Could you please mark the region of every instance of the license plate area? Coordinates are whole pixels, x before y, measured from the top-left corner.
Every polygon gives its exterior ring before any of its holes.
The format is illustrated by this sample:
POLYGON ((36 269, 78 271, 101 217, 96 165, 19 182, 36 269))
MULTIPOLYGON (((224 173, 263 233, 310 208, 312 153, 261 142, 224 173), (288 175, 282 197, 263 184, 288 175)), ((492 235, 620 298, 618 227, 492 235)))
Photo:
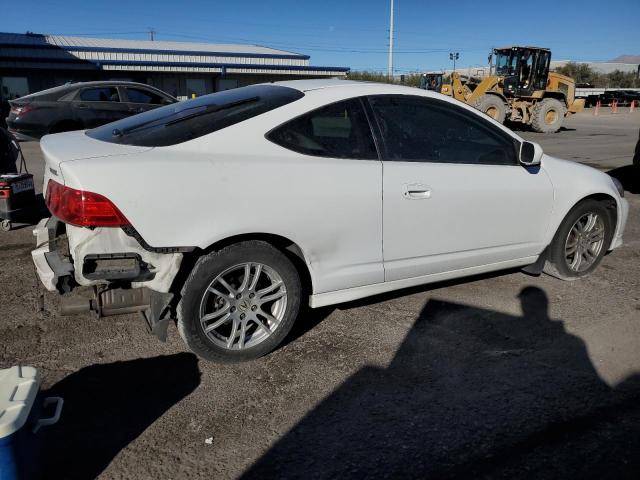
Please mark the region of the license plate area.
POLYGON ((12 190, 14 194, 20 193, 25 191, 34 190, 34 183, 32 178, 26 178, 28 179, 19 180, 11 184, 12 190))

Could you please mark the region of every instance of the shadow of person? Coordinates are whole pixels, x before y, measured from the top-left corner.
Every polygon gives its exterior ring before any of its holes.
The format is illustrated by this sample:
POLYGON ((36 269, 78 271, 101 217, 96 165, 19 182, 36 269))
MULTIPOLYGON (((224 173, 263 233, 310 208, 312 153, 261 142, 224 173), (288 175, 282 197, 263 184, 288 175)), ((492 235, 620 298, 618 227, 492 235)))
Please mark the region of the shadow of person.
POLYGON ((47 431, 44 471, 45 479, 94 479, 104 470, 118 453, 173 406, 195 390, 201 381, 196 355, 185 353, 178 354, 89 366, 71 374, 53 386, 45 393, 49 396, 59 396, 65 399, 61 420, 47 431))
POLYGON ((243 478, 489 478, 500 476, 507 478, 625 478, 640 472, 639 403, 640 389, 635 381, 623 392, 616 392, 601 380, 590 361, 583 341, 565 330, 563 322, 549 318, 547 295, 537 287, 527 287, 519 294, 523 313, 521 317, 455 303, 429 300, 387 368, 368 366, 361 369, 318 405, 243 474, 243 478), (618 428, 623 418, 628 422, 624 430, 618 428), (614 446, 617 454, 609 455, 614 446))

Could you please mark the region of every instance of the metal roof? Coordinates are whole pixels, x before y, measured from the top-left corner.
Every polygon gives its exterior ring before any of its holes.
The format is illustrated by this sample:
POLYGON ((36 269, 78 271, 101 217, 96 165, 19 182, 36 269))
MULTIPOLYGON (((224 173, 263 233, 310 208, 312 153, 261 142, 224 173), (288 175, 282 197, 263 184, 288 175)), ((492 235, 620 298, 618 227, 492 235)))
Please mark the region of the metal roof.
POLYGON ((239 73, 320 76, 344 75, 350 69, 345 67, 314 66, 309 64, 310 56, 262 46, 229 44, 215 44, 137 40, 107 39, 52 35, 4 33, 0 32, 0 68, 83 69, 212 73, 239 73))
POLYGON ((255 45, 204 43, 116 39, 65 36, 59 35, 24 34, 0 32, 0 44, 10 46, 47 47, 59 47, 64 49, 75 50, 107 51, 146 52, 153 53, 168 52, 186 54, 229 54, 244 56, 270 56, 284 58, 292 58, 309 59, 307 55, 255 45))

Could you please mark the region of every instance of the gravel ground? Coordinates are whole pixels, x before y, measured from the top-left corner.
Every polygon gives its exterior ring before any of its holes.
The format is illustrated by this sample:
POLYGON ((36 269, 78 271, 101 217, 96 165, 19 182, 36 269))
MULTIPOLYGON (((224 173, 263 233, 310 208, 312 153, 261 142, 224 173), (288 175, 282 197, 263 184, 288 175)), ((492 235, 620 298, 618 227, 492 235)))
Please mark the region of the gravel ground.
MULTIPOLYGON (((0 369, 19 363, 37 366, 45 377, 43 387, 66 398, 63 420, 47 432, 46 479, 298 478, 639 478, 640 462, 640 175, 629 166, 640 126, 640 112, 612 114, 605 108, 597 118, 588 111, 570 118, 565 129, 554 135, 521 132, 524 137, 541 143, 547 153, 585 163, 622 178, 632 208, 623 247, 606 257, 597 272, 577 282, 564 282, 545 276, 534 277, 513 271, 423 287, 304 313, 287 345, 265 358, 236 366, 209 365, 187 352, 173 327, 165 344, 148 335, 139 317, 125 316, 98 320, 90 315, 63 317, 57 313, 57 296, 45 292, 43 309, 38 299, 42 293, 29 260, 33 242, 30 227, 0 234, 0 369)), ((32 170, 41 184, 42 159, 37 142, 23 145, 32 170)))

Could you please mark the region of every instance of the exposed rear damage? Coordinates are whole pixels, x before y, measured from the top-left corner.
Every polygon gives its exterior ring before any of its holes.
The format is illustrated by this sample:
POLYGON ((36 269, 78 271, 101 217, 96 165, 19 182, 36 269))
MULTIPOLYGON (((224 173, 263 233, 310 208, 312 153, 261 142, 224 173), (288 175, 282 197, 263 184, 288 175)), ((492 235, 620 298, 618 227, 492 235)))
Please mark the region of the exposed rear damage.
POLYGON ((31 252, 39 277, 47 290, 68 293, 77 286, 94 287, 94 299, 76 297, 72 300, 63 298, 61 306, 62 314, 73 314, 92 310, 100 316, 106 316, 125 313, 141 312, 153 333, 164 339, 169 318, 169 308, 173 296, 170 292, 171 285, 179 269, 183 257, 183 253, 158 253, 147 250, 134 238, 119 228, 84 228, 62 223, 54 216, 40 222, 33 232, 37 239, 37 248, 31 252))
POLYGON ((146 245, 117 207, 107 197, 84 189, 79 185, 74 189, 63 176, 63 164, 79 160, 85 162, 107 157, 113 158, 126 156, 149 149, 117 145, 90 139, 82 131, 43 137, 41 145, 46 161, 44 189, 47 206, 54 216, 40 222, 34 230, 38 245, 32 255, 37 272, 47 290, 68 293, 75 287, 93 287, 93 298, 77 297, 62 297, 61 312, 65 314, 79 313, 91 310, 102 316, 124 313, 141 312, 153 332, 163 339, 166 335, 166 326, 169 320, 169 309, 173 296, 169 291, 179 268, 184 254, 170 249, 156 250, 146 245))

